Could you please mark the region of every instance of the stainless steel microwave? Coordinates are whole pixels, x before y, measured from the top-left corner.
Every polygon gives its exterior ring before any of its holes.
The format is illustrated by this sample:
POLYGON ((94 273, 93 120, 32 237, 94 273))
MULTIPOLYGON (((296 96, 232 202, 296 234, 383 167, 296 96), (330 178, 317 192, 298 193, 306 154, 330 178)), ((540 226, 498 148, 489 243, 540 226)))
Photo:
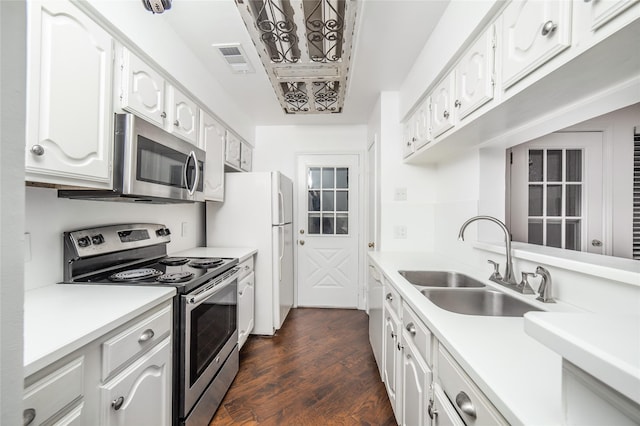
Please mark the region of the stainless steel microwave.
POLYGON ((58 190, 58 196, 64 198, 160 203, 172 203, 204 201, 203 183, 205 163, 205 152, 197 147, 131 114, 115 114, 115 125, 113 167, 113 190, 58 190))

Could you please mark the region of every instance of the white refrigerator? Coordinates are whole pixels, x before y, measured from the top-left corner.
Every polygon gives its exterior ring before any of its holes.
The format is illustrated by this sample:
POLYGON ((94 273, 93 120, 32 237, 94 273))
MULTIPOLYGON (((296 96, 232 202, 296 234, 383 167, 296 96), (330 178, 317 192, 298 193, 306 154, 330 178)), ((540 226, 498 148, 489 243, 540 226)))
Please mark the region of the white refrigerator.
POLYGON ((293 285, 294 281, 293 266, 293 227, 292 222, 293 198, 293 185, 291 180, 279 172, 258 172, 254 173, 225 173, 225 202, 207 202, 206 217, 207 246, 218 247, 252 247, 258 250, 255 261, 255 313, 253 334, 272 335, 281 327, 293 303, 293 285))

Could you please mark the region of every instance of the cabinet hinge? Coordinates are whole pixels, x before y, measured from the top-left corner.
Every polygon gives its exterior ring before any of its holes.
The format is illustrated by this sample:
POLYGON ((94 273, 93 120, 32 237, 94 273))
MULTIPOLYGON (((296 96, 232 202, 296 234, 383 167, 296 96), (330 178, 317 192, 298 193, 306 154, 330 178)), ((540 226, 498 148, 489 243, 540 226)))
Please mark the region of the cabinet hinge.
POLYGON ((492 75, 491 80, 491 85, 495 87, 495 77, 496 76, 492 75))

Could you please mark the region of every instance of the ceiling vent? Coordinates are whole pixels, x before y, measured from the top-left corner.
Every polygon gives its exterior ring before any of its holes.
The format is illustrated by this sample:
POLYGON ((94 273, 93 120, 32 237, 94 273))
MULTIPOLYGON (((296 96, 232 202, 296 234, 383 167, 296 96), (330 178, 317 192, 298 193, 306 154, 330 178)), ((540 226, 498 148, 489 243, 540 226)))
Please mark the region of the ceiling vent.
POLYGON ((340 113, 343 107, 355 28, 356 14, 361 2, 356 0, 235 0, 281 105, 286 113, 297 114, 324 113, 340 113))
POLYGON ((246 74, 256 72, 249 61, 245 52, 239 43, 235 43, 233 44, 213 44, 212 46, 216 48, 233 73, 238 74, 246 74))

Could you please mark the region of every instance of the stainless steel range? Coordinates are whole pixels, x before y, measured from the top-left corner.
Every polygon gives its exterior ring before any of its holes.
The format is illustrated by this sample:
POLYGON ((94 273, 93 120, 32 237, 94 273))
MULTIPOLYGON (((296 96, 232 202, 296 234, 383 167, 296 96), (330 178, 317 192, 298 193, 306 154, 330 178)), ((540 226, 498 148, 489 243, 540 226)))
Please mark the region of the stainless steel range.
POLYGON ((176 288, 178 294, 174 300, 174 335, 173 390, 174 398, 173 411, 174 425, 207 425, 237 373, 239 364, 237 341, 237 259, 172 257, 167 256, 166 244, 170 242, 171 231, 162 224, 124 224, 64 232, 64 284, 79 284, 171 286, 176 288))

